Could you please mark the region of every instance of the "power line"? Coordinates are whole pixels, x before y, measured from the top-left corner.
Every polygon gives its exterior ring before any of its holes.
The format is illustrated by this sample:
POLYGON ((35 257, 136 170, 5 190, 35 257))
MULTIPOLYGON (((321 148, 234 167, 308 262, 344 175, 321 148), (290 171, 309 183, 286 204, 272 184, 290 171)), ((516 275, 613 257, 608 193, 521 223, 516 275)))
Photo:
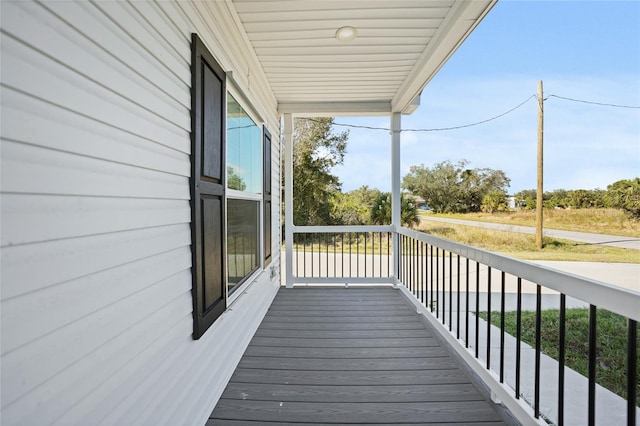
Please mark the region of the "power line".
POLYGON ((504 116, 512 112, 521 107, 525 104, 530 100, 537 97, 535 95, 531 95, 531 96, 516 106, 509 110, 503 113, 488 119, 473 123, 458 126, 441 128, 423 129, 403 129, 403 131, 422 132, 439 131, 443 131, 459 129, 464 128, 471 127, 486 123, 495 120, 504 116))
POLYGON ((552 94, 547 97, 549 98, 554 97, 560 99, 565 100, 582 103, 603 106, 614 107, 619 108, 640 109, 640 106, 635 106, 623 105, 604 103, 597 102, 577 99, 572 98, 564 97, 557 95, 552 94))
MULTIPOLYGON (((438 128, 405 129, 401 129, 401 132, 425 132, 444 131, 453 130, 471 127, 483 124, 500 118, 520 108, 530 100, 537 97, 535 95, 531 95, 521 103, 505 112, 493 117, 477 122, 457 126, 438 128)), ((391 131, 391 128, 358 125, 334 122, 333 125, 337 126, 372 130, 376 130, 391 131)), ((310 121, 318 122, 318 120, 311 118, 301 118, 310 121)))
MULTIPOLYGON (((485 120, 457 126, 437 128, 433 128, 401 129, 401 132, 425 132, 448 131, 477 126, 500 118, 518 109, 532 99, 537 98, 537 95, 532 95, 516 106, 500 114, 485 120)), ((569 101, 595 105, 619 108, 640 109, 640 106, 634 106, 604 103, 590 101, 570 98, 552 94, 543 99, 546 100, 552 97, 569 101)), ((377 127, 334 122, 333 125, 343 127, 372 130, 380 130, 389 132, 392 130, 387 127, 377 127)), ((300 118, 309 121, 318 122, 318 120, 311 118, 300 118)))

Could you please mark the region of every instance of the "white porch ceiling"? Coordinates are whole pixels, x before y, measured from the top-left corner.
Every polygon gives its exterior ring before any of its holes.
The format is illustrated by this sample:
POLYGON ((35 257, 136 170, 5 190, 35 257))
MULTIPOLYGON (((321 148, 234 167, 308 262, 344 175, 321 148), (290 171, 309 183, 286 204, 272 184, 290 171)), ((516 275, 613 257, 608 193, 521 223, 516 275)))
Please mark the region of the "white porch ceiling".
POLYGON ((277 99, 280 112, 311 114, 358 114, 406 112, 411 110, 411 102, 497 1, 492 0, 232 0, 239 19, 277 99), (352 42, 342 42, 335 39, 336 31, 345 25, 357 28, 358 35, 352 42))

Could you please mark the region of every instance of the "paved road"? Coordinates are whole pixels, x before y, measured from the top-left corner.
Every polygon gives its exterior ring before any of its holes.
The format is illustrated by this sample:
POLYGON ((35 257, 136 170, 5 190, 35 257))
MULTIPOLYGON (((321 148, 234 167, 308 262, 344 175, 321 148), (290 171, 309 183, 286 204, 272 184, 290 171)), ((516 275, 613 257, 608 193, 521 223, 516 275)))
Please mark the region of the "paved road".
MULTIPOLYGON (((545 236, 591 244, 597 244, 640 250, 640 238, 616 236, 590 233, 558 230, 552 229, 542 229, 545 236)), ((444 218, 428 216, 420 216, 422 220, 433 221, 488 228, 535 235, 536 227, 531 227, 503 224, 464 220, 444 218)))

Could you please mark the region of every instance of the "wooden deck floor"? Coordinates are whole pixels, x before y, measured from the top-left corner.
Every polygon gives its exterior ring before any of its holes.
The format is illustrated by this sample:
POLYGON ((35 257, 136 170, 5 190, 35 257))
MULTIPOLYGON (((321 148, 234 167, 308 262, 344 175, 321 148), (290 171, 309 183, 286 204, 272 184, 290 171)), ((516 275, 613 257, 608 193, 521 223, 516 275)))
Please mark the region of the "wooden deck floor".
POLYGON ((466 371, 433 334, 428 325, 408 304, 400 292, 389 287, 367 288, 308 288, 280 290, 206 425, 299 424, 441 424, 504 425, 504 420, 491 402, 480 392, 466 371))

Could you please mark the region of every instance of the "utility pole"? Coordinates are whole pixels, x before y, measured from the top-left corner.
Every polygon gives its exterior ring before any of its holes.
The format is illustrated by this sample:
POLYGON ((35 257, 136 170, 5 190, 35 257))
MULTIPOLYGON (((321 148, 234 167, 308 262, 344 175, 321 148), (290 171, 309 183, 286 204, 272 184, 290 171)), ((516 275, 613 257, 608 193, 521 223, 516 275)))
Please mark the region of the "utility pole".
POLYGON ((538 127, 537 150, 537 187, 536 210, 536 245, 538 249, 542 249, 543 245, 543 142, 544 126, 543 83, 541 79, 538 84, 537 92, 538 102, 538 127))

